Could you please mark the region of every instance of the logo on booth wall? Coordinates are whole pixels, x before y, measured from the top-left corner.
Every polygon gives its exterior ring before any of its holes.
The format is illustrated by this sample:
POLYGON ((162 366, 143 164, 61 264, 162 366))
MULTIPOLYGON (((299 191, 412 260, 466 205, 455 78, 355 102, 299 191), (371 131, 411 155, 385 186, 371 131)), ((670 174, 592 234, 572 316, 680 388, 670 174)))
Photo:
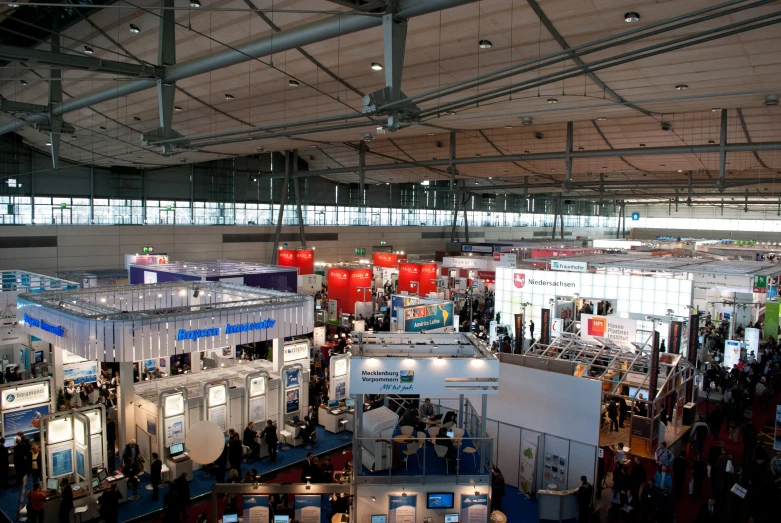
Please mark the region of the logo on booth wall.
POLYGON ((513 276, 513 283, 516 288, 522 288, 525 286, 526 280, 525 274, 521 273, 515 273, 513 276))
POLYGON ((407 266, 402 266, 402 271, 407 272, 416 273, 420 270, 418 266, 405 265, 407 266))
POLYGON ((400 370, 400 372, 399 379, 400 383, 412 383, 414 380, 414 370, 400 370))
POLYGON ((313 255, 313 251, 297 251, 296 255, 298 258, 305 259, 312 259, 313 255))
POLYGON ((8 394, 5 399, 6 399, 6 402, 10 403, 14 401, 15 399, 15 395, 13 394, 8 394))
POLYGON ((345 280, 348 278, 348 274, 345 272, 337 272, 335 271, 330 273, 330 276, 332 276, 338 279, 345 280))
POLYGON ((593 317, 588 320, 587 327, 587 332, 589 336, 600 337, 604 337, 606 330, 606 322, 605 318, 601 317, 593 317))

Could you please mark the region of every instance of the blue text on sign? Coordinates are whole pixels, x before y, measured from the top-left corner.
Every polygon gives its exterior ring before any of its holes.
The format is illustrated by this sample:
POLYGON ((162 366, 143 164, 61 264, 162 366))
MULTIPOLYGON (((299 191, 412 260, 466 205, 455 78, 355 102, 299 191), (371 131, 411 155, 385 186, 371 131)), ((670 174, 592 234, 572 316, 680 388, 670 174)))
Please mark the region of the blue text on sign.
MULTIPOLYGON (((269 329, 274 327, 276 320, 270 319, 267 319, 257 322, 236 325, 226 324, 225 329, 225 334, 233 334, 252 331, 269 329)), ((196 341, 200 338, 206 338, 220 335, 221 329, 217 326, 217 328, 188 330, 184 329, 180 329, 177 334, 177 341, 196 341)))

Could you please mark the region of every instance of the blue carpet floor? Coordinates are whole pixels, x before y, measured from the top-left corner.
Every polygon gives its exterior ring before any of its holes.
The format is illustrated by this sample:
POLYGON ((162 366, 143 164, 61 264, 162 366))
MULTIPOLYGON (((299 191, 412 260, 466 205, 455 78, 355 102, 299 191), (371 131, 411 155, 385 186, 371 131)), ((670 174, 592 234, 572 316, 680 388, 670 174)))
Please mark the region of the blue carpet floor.
MULTIPOLYGON (((281 450, 281 444, 276 463, 271 463, 266 459, 250 464, 243 464, 240 474, 243 478, 244 473, 252 468, 257 469, 259 475, 263 475, 286 468, 290 466, 304 461, 307 453, 311 452, 316 455, 329 452, 346 445, 351 445, 352 439, 352 433, 346 432, 339 434, 333 434, 326 431, 321 427, 317 427, 317 442, 310 450, 306 450, 303 446, 293 447, 285 451, 281 450)), ((118 522, 125 522, 162 510, 165 488, 161 488, 159 501, 151 501, 151 491, 145 489, 149 482, 149 474, 144 474, 141 479, 138 491, 140 500, 123 502, 120 506, 118 522)), ((20 489, 16 485, 0 491, 0 509, 7 520, 15 522, 20 489)), ((193 473, 193 477, 190 483, 191 499, 210 493, 215 480, 214 475, 207 477, 203 470, 198 470, 193 473)), ((28 491, 32 486, 32 480, 28 478, 28 491)), ((128 496, 132 495, 129 489, 128 496)))
POLYGON ((507 485, 505 497, 502 500, 502 512, 508 517, 508 523, 529 523, 538 521, 538 513, 536 501, 531 500, 517 490, 513 487, 507 485))

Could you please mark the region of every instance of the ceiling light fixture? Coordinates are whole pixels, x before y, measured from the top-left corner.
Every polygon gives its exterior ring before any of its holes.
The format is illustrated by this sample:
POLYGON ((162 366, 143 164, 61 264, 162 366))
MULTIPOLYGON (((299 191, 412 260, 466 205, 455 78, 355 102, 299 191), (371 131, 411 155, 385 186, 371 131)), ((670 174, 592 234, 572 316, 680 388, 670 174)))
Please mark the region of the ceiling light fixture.
POLYGON ((720 108, 712 108, 711 111, 714 112, 721 112, 722 109, 720 108))
POLYGON ((434 136, 434 133, 427 133, 428 136, 434 136))
POLYGON ((708 142, 706 143, 711 144, 715 144, 715 141, 713 140, 708 140, 708 142))
POLYGON ((94 52, 92 48, 90 46, 86 45, 84 47, 84 53, 90 55, 92 55, 94 52))
POLYGON ((490 49, 492 46, 492 42, 484 39, 479 41, 479 48, 482 49, 490 49))
POLYGON ((512 126, 510 125, 505 125, 504 128, 507 129, 512 129, 512 126))
POLYGON ((476 153, 475 157, 476 156, 477 157, 481 157, 481 154, 480 153, 476 153))
POLYGON ((763 101, 763 105, 770 106, 775 106, 779 105, 779 97, 778 95, 770 94, 772 95, 767 95, 764 102, 763 101))
POLYGON ((642 143, 641 143, 638 145, 642 148, 645 148, 646 146, 646 144, 642 143))
POLYGON ((225 94, 225 99, 228 100, 233 100, 234 98, 234 96, 228 93, 225 94))
POLYGON ((624 21, 627 23, 634 23, 639 22, 640 18, 640 17, 639 13, 635 12, 627 12, 624 16, 624 21))
POLYGON ((531 152, 528 150, 524 150, 524 154, 528 154, 531 152))
POLYGON ((660 164, 659 167, 665 167, 665 164, 660 164))
POLYGON ((554 98, 548 98, 547 101, 548 104, 554 104, 558 103, 558 99, 554 98))
POLYGON ((24 79, 20 80, 21 85, 23 86, 27 86, 28 84, 29 83, 25 80, 24 79))
POLYGON ((678 173, 682 173, 683 171, 679 169, 680 170, 677 170, 678 173))
POLYGON ((200 1, 198 0, 190 0, 189 4, 191 8, 200 8, 201 6, 200 1))
POLYGON ((383 65, 378 62, 372 62, 371 65, 371 69, 375 71, 379 71, 383 70, 383 65))
POLYGON ((11 3, 7 5, 12 8, 16 8, 20 7, 20 4, 16 3, 11 3))
POLYGON ((182 112, 183 110, 183 108, 179 106, 175 106, 174 108, 175 112, 182 112))
POLYGON ((45 145, 47 146, 51 146, 52 145, 50 141, 47 140, 45 145))
POLYGON ((129 29, 130 32, 136 34, 140 33, 140 31, 139 27, 134 24, 130 24, 129 29))
POLYGON ((690 87, 686 84, 679 84, 675 86, 675 90, 682 91, 686 90, 690 87))
POLYGON ((290 81, 289 79, 288 85, 291 87, 297 87, 299 86, 299 82, 296 80, 291 79, 290 81))
POLYGON ((605 121, 607 118, 603 116, 601 116, 596 119, 599 121, 605 121))
POLYGON ((529 116, 526 116, 522 118, 522 124, 525 125, 532 125, 534 120, 533 121, 533 117, 529 116))
POLYGON ((99 126, 99 129, 102 130, 106 130, 106 127, 104 126, 99 126))
POLYGON ((135 121, 139 121, 141 120, 140 117, 134 116, 133 119, 135 121))

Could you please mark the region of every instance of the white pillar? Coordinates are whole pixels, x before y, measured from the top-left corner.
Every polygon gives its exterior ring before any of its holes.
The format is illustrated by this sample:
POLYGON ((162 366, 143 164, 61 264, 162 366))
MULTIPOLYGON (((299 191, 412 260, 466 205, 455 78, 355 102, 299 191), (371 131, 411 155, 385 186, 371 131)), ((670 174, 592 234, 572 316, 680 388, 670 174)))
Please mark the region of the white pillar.
POLYGON ((191 365, 190 364, 192 374, 201 372, 201 355, 204 354, 200 351, 196 352, 192 352, 190 355, 191 365))
POLYGON ((63 349, 52 344, 52 364, 54 383, 55 390, 64 386, 63 359, 63 349))
POLYGON ((279 372, 280 368, 285 364, 283 362, 284 358, 284 338, 278 338, 273 340, 272 351, 272 370, 275 372, 279 372))
POLYGON ((117 391, 118 395, 118 412, 116 421, 119 441, 119 448, 122 449, 129 440, 135 438, 135 416, 134 405, 130 404, 134 399, 133 362, 120 362, 119 366, 120 378, 120 385, 117 391))

